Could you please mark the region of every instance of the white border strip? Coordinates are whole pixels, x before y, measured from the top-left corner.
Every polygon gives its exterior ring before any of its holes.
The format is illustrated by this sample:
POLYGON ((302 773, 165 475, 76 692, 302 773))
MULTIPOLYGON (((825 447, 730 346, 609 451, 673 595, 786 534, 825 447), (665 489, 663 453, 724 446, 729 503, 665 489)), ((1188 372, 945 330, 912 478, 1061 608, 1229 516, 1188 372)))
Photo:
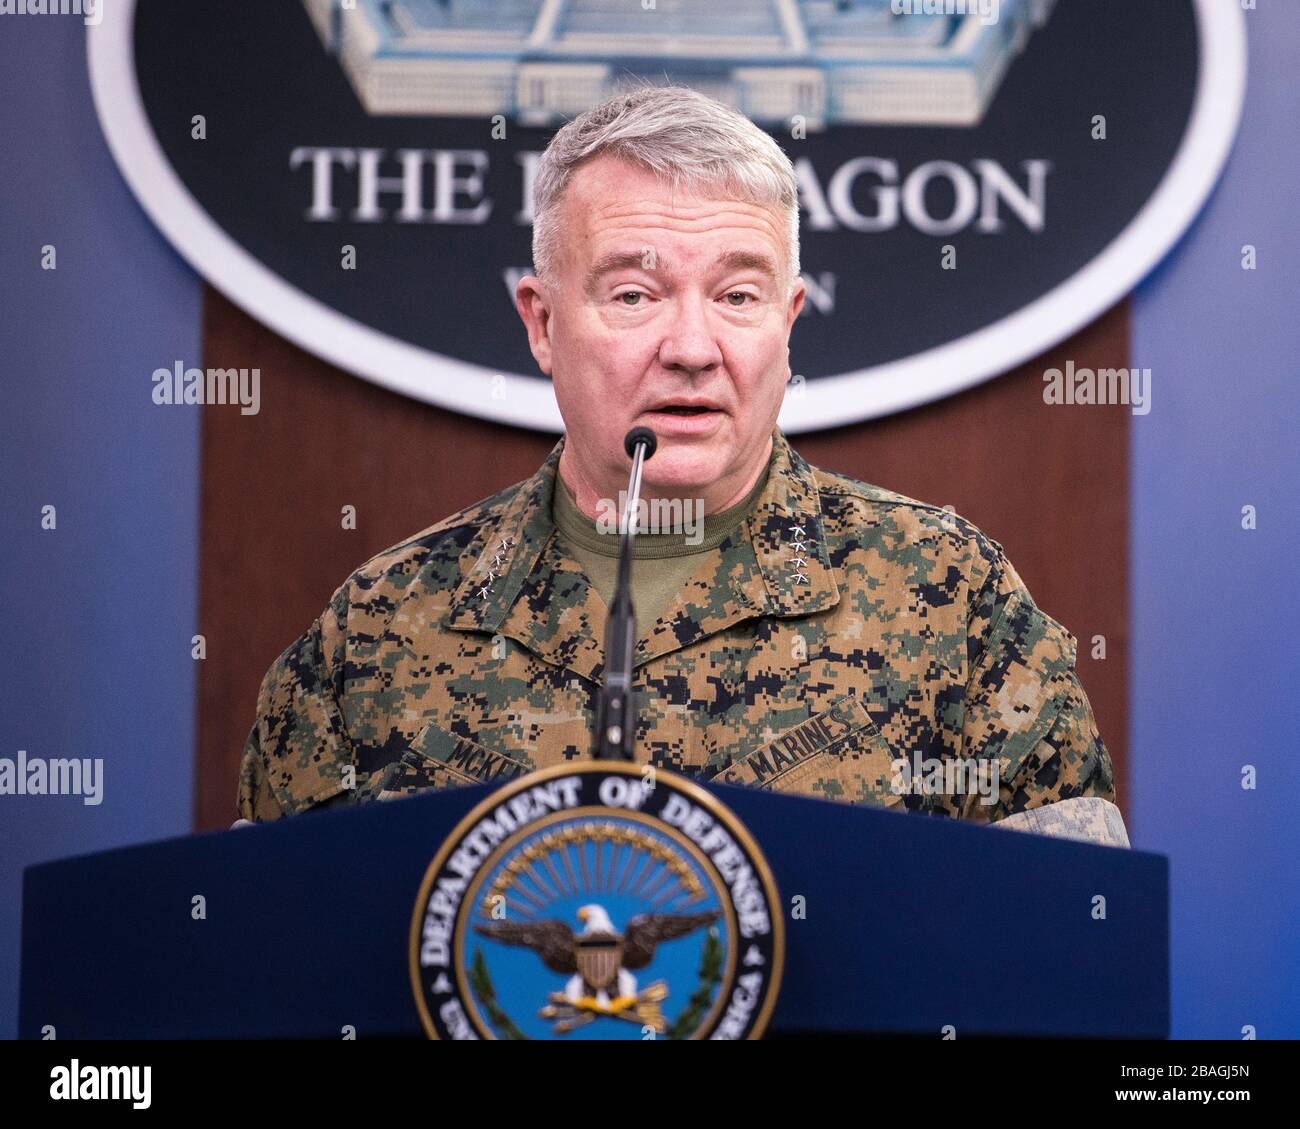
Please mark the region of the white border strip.
MULTIPOLYGON (((778 423, 788 434, 840 426, 904 410, 963 390, 1031 360, 1087 324, 1128 293, 1167 254, 1199 212, 1222 171, 1238 127, 1246 84, 1245 18, 1235 0, 1193 0, 1199 43, 1198 81, 1190 122, 1168 172, 1146 204, 1105 250, 1066 281, 1013 314, 950 343, 883 365, 806 382, 802 397, 787 396, 778 423)), ((98 118, 119 169, 148 215, 191 266, 238 306, 298 346, 358 376, 405 395, 467 415, 541 431, 565 430, 550 382, 459 361, 393 338, 337 311, 286 282, 235 242, 200 206, 167 160, 147 120, 135 72, 132 45, 136 0, 123 0, 106 11, 102 24, 87 27, 90 80, 98 118)))

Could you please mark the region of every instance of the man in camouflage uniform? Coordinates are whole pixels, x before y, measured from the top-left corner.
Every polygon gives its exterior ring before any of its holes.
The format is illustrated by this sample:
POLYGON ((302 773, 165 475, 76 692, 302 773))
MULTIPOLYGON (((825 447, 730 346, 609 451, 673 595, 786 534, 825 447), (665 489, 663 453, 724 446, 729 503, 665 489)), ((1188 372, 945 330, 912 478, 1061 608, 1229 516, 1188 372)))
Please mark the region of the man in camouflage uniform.
POLYGON ((552 377, 567 431, 535 476, 436 524, 360 567, 266 676, 240 774, 239 815, 252 821, 442 787, 491 781, 589 756, 617 537, 600 535, 599 517, 627 485, 624 433, 638 423, 655 429, 660 448, 644 468, 644 498, 700 500, 705 530, 639 534, 633 578, 639 633, 635 662, 637 760, 691 776, 861 804, 1013 825, 1059 801, 1083 801, 1115 814, 1112 766, 1075 670, 1075 638, 1038 608, 998 544, 952 513, 807 464, 775 425, 789 374, 788 336, 805 296, 799 278, 794 170, 778 145, 739 115, 687 90, 661 87, 619 97, 560 130, 536 173, 535 275, 520 281, 516 299, 539 367, 552 377))

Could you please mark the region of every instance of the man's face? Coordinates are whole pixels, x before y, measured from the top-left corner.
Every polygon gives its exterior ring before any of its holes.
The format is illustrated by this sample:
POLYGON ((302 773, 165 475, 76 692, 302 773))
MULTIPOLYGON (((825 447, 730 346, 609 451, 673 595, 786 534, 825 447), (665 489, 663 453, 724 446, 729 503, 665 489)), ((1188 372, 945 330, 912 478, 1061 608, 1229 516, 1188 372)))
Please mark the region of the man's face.
POLYGON ((529 276, 520 282, 516 297, 539 368, 551 376, 568 435, 561 467, 577 491, 580 505, 594 497, 615 497, 626 485, 629 463, 622 441, 633 425, 649 426, 659 438, 658 451, 643 469, 643 495, 702 497, 711 512, 738 501, 771 451, 769 441, 789 378, 788 337, 805 295, 802 282, 789 291, 783 217, 776 209, 730 199, 707 199, 674 192, 648 169, 603 155, 581 166, 571 179, 561 205, 562 250, 548 286, 529 276))

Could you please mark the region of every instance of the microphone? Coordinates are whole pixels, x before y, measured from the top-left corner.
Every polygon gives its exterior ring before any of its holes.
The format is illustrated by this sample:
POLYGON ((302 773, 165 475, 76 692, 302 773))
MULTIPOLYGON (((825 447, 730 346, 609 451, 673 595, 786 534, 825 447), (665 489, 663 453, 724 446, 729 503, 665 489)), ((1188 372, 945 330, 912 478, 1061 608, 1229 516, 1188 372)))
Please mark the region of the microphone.
POLYGON ((593 755, 594 759, 634 760, 635 702, 632 686, 633 659, 636 640, 636 623, 630 588, 632 540, 635 534, 643 463, 657 450, 657 437, 648 427, 636 427, 624 439, 625 450, 633 461, 620 533, 620 550, 616 585, 606 627, 604 676, 597 700, 593 755))

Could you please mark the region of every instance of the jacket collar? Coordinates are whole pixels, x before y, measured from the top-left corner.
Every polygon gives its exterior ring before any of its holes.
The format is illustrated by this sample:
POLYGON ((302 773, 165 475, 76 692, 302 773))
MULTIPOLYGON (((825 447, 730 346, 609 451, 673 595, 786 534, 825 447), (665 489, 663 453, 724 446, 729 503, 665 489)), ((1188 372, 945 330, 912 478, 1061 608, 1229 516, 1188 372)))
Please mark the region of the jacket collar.
MULTIPOLYGON (((508 635, 548 662, 595 681, 602 674, 606 608, 577 561, 565 552, 553 522, 551 504, 565 437, 561 438, 537 472, 514 492, 499 514, 484 526, 481 553, 453 595, 447 624, 452 630, 508 635)), ((691 579, 686 614, 639 627, 635 666, 694 643, 747 618, 804 616, 836 605, 840 593, 827 549, 815 470, 791 448, 779 428, 775 428, 767 483, 750 517, 711 554, 711 575, 691 579)))

